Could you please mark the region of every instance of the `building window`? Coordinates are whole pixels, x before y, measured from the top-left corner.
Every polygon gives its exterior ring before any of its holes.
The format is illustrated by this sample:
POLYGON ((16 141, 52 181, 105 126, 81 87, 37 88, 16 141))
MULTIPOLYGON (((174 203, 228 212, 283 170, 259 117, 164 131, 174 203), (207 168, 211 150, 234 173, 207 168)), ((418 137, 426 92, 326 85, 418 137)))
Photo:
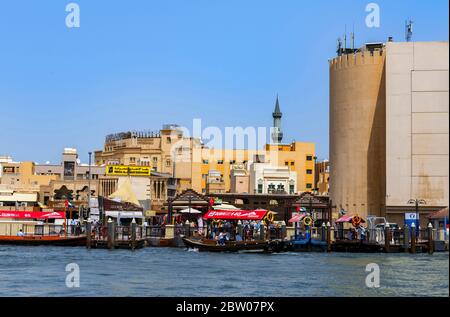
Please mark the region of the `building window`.
POLYGON ((285 166, 289 166, 289 162, 287 161, 285 161, 285 166))
POLYGON ((130 163, 135 163, 136 159, 135 157, 130 157, 129 159, 130 163))
POLYGON ((166 140, 168 144, 171 144, 171 137, 167 137, 166 140))
POLYGON ((269 184, 268 187, 268 193, 270 194, 274 193, 276 188, 274 184, 269 184))
POLYGON ((289 192, 292 196, 295 192, 295 186, 291 184, 290 186, 289 184, 289 192))
POLYGON ((307 168, 306 173, 311 175, 312 174, 312 170, 311 169, 308 169, 307 168))
POLYGON ((312 189, 312 184, 311 183, 307 183, 306 186, 307 189, 312 189))
POLYGON ((293 160, 290 164, 291 166, 295 166, 295 162, 293 160))
POLYGON ((258 194, 262 194, 263 192, 263 184, 258 184, 258 194))
POLYGON ((202 163, 205 164, 209 164, 209 161, 207 160, 203 160, 202 163))
POLYGON ((166 161, 166 167, 171 167, 171 161, 172 160, 168 159, 166 161))
POLYGON ((218 163, 219 164, 223 164, 225 162, 222 160, 218 160, 217 164, 218 163))
POLYGON ((306 156, 306 158, 307 161, 312 161, 313 159, 314 158, 310 155, 306 156))
POLYGON ((284 192, 284 188, 285 189, 283 184, 279 184, 277 187, 277 191, 280 192, 284 192))

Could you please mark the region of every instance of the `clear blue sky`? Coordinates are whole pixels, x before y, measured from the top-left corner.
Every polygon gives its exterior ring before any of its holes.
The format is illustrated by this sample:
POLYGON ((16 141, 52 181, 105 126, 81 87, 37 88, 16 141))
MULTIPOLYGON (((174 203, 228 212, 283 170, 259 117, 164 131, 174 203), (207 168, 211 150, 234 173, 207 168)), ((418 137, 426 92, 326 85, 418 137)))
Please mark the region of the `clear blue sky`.
POLYGON ((385 41, 389 35, 398 41, 404 41, 404 21, 411 16, 415 22, 413 39, 417 41, 448 40, 448 0, 418 1, 395 0, 377 1, 343 0, 337 1, 271 0, 77 0, 81 10, 81 28, 69 30, 65 25, 65 6, 71 1, 57 0, 0 0, 0 113, 1 123, 0 154, 12 155, 18 161, 29 160, 58 163, 63 147, 78 147, 82 161, 86 162, 88 151, 102 148, 105 134, 132 129, 159 129, 163 123, 177 123, 191 128, 193 118, 202 118, 204 126, 256 126, 271 126, 275 97, 279 93, 286 142, 293 140, 316 142, 319 158, 328 158, 328 59, 335 56, 336 39, 343 34, 346 23, 349 33, 354 23, 357 46, 369 41, 385 41), (368 29, 365 25, 365 7, 370 2, 378 3, 381 10, 381 27, 368 29))

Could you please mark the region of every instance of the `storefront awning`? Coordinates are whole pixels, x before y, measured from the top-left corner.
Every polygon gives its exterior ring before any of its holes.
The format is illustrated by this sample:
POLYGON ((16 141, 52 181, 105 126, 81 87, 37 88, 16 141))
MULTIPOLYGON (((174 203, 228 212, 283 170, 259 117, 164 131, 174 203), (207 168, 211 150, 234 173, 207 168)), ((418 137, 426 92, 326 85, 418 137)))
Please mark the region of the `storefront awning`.
POLYGON ((63 212, 30 212, 24 211, 26 212, 20 211, 1 211, 0 209, 0 218, 6 218, 27 219, 64 219, 65 217, 65 213, 63 212))
POLYGON ((211 210, 204 215, 203 219, 234 220, 262 220, 268 211, 266 210, 211 210))

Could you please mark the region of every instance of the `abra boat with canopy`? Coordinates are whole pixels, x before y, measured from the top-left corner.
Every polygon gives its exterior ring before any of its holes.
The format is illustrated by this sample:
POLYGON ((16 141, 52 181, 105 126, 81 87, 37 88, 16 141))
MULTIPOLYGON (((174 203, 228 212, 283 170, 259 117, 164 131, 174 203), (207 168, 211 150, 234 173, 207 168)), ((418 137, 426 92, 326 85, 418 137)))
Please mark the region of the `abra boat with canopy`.
POLYGON ((273 221, 273 213, 266 210, 259 209, 257 210, 209 210, 203 217, 204 220, 209 221, 207 236, 214 237, 211 239, 200 237, 184 237, 182 238, 185 245, 191 248, 195 248, 200 251, 221 252, 277 252, 283 250, 284 246, 284 242, 279 239, 270 240, 265 238, 266 225, 273 221), (249 234, 250 230, 253 234, 249 234), (220 235, 216 235, 219 231, 220 235))
POLYGON ((81 233, 81 226, 77 225, 67 225, 65 211, 16 211, 0 210, 0 217, 1 221, 0 232, 0 244, 17 245, 41 245, 64 246, 81 246, 86 245, 87 236, 81 233), (55 220, 63 220, 63 224, 55 224, 55 220))

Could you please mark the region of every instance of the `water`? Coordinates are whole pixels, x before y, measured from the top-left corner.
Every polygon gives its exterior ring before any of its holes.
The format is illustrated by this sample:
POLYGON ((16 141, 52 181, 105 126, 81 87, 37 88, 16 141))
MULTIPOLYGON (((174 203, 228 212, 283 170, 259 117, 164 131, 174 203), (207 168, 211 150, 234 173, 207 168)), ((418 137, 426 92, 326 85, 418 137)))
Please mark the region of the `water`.
POLYGON ((234 254, 190 252, 183 249, 165 248, 146 248, 132 252, 128 250, 89 250, 85 248, 31 247, 0 246, 0 296, 265 296, 287 297, 292 296, 449 296, 449 253, 421 254, 412 255, 406 254, 295 253, 265 254, 234 254), (80 270, 80 288, 67 288, 65 282, 67 273, 64 269, 68 263, 78 263, 80 270), (380 267, 380 288, 366 288, 365 281, 367 273, 365 269, 368 263, 377 263, 380 267))

